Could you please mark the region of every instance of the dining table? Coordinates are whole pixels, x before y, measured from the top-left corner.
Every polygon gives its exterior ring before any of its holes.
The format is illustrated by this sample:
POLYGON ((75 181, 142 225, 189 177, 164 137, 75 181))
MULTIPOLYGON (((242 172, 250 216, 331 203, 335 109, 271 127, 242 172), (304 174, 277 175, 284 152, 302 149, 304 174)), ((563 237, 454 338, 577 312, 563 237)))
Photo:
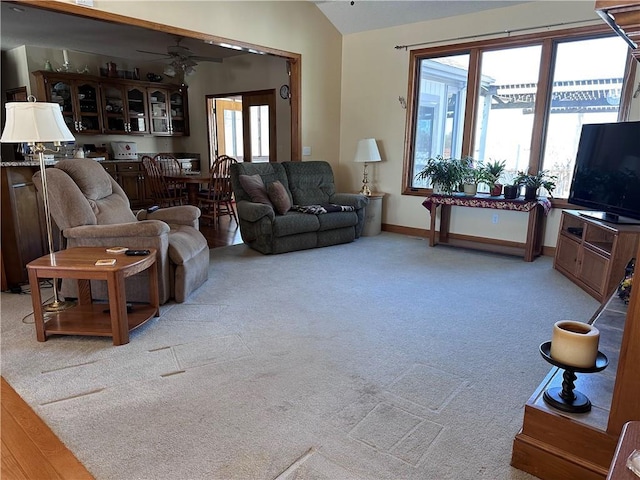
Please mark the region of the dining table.
POLYGON ((179 183, 183 183, 186 185, 188 201, 190 205, 198 206, 199 204, 198 194, 200 189, 200 185, 207 184, 210 182, 210 175, 197 172, 191 172, 193 173, 169 174, 162 175, 169 181, 179 183))

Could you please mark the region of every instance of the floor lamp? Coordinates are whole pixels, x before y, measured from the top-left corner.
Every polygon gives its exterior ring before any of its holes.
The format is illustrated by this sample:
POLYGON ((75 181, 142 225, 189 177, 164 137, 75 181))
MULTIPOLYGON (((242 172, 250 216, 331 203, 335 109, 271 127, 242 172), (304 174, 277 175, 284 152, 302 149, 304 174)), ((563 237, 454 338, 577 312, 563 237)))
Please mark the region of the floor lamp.
POLYGON ((368 183, 367 163, 381 161, 381 159, 375 138, 370 138, 368 139, 363 139, 359 140, 355 157, 354 162, 364 163, 363 182, 360 193, 367 196, 372 195, 368 183))
MULTIPOLYGON (((35 97, 30 96, 28 102, 6 102, 6 121, 0 142, 5 143, 28 143, 32 153, 38 156, 42 185, 42 191, 49 253, 51 264, 55 263, 52 231, 47 184, 45 168, 44 153, 51 150, 45 147, 44 142, 53 142, 55 147, 59 148, 61 142, 71 142, 76 140, 67 127, 61 112, 59 103, 50 103, 36 102, 35 97)), ((54 301, 44 307, 44 311, 51 312, 62 311, 73 304, 59 300, 57 285, 57 281, 53 278, 54 301)))

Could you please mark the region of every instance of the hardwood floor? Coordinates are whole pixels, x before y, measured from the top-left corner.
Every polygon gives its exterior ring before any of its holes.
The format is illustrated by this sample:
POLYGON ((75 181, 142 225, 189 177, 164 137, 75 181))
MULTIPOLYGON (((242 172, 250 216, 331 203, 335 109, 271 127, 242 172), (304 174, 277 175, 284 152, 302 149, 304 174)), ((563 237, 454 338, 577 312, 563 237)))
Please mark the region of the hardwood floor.
POLYGON ((235 221, 230 216, 225 216, 219 219, 219 226, 208 225, 208 220, 206 219, 200 223, 200 230, 207 240, 209 248, 214 248, 243 243, 240 234, 240 230, 235 221))
MULTIPOLYGON (((1 377, 0 408, 1 465, 0 472, 1 480, 48 480, 58 479, 81 480, 94 478, 7 382, 1 377)), ((239 228, 234 220, 227 217, 222 217, 218 226, 200 225, 200 230, 205 237, 210 248, 215 248, 242 243, 239 228)))
POLYGON ((3 480, 14 480, 31 479, 38 480, 59 479, 88 480, 94 478, 48 427, 2 377, 1 382, 1 466, 0 473, 3 480))

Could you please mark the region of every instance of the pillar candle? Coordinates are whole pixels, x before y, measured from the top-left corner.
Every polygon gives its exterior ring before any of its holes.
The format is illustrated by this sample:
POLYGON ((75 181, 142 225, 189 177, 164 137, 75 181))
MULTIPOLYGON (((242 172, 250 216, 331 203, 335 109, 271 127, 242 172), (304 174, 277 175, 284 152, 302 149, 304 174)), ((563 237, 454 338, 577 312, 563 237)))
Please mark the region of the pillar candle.
POLYGON ((598 351, 599 335, 598 329, 588 324, 581 322, 565 320, 554 323, 550 354, 553 359, 568 366, 583 368, 589 368, 595 366, 598 351))

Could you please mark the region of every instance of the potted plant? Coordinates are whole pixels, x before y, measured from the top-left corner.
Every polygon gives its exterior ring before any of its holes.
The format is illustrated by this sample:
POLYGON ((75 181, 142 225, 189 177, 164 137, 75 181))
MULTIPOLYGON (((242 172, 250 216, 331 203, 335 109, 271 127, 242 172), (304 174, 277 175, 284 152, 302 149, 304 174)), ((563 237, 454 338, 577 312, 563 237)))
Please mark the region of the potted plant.
POLYGON ((502 175, 506 167, 506 161, 504 160, 500 161, 497 160, 488 162, 484 167, 485 171, 485 180, 490 190, 490 196, 498 196, 502 194, 503 185, 499 182, 502 175))
POLYGON ((519 185, 525 185, 525 200, 535 200, 537 197, 538 191, 540 187, 545 188, 550 197, 556 185, 557 176, 548 174, 550 173, 546 170, 541 170, 536 174, 529 174, 523 171, 518 172, 516 179, 519 185))
POLYGON ((519 184, 517 179, 514 179, 513 183, 509 185, 504 185, 504 198, 507 199, 516 199, 519 195, 519 193, 521 185, 519 184))
POLYGON ((473 196, 477 194, 477 187, 479 183, 487 183, 487 174, 483 165, 479 161, 475 166, 472 159, 468 157, 465 161, 465 165, 463 171, 463 177, 462 181, 464 194, 469 196, 473 196))
POLYGON ((427 179, 431 182, 434 193, 440 193, 449 195, 456 191, 460 183, 462 182, 465 162, 460 159, 444 158, 440 155, 428 159, 424 168, 416 174, 416 179, 421 180, 427 179))

